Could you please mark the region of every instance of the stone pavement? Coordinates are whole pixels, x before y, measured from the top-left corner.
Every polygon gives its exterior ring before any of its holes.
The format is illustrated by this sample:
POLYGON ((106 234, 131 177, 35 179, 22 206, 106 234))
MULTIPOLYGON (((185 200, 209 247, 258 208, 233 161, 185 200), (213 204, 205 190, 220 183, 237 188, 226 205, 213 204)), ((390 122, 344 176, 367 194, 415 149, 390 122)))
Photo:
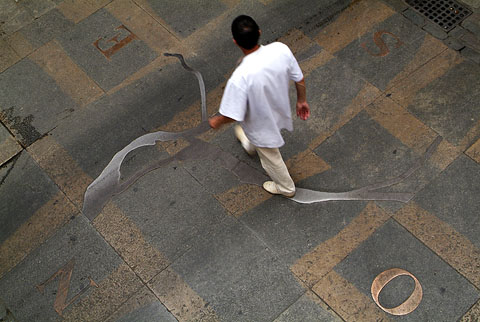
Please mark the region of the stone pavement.
POLYGON ((480 321, 480 299, 480 1, 468 0, 462 2, 472 13, 448 33, 400 0, 315 1, 261 0, 157 1, 147 0, 0 0, 0 321, 480 321), (140 135, 159 130, 178 132, 200 124, 200 97, 197 81, 175 58, 163 56, 164 52, 183 53, 188 64, 201 72, 206 83, 208 114, 216 113, 224 86, 241 53, 232 43, 229 26, 234 17, 243 13, 253 16, 262 28, 262 43, 279 40, 291 46, 305 74, 312 115, 308 121, 294 120, 295 132, 286 133, 282 153, 299 188, 340 192, 395 178, 414 166, 433 142, 440 142, 429 159, 415 173, 385 191, 415 193, 408 203, 377 201, 338 201, 302 204, 277 196, 273 197, 235 173, 263 172, 257 158, 248 158, 234 138, 231 126, 200 135, 205 152, 182 139, 133 150, 121 165, 122 180, 159 161, 191 148, 194 159, 174 162, 150 172, 114 198, 91 221, 81 212, 86 188, 99 175, 115 154, 140 135), (413 311, 400 317, 386 312, 419 293, 411 276, 399 276, 386 285, 378 296, 381 307, 372 299, 371 288, 376 276, 392 268, 405 269, 418 279, 423 295, 413 311), (207 154, 211 151, 224 151, 229 161, 207 154), (224 167, 230 161, 243 172, 224 167))

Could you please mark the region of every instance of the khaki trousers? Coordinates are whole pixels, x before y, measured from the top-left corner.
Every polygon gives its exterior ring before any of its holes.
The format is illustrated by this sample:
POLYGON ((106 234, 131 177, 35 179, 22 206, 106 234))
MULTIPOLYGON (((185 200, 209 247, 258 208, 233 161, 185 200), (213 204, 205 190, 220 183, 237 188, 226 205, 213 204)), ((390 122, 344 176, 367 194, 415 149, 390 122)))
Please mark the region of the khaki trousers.
POLYGON ((280 152, 278 148, 267 148, 255 147, 260 159, 262 166, 267 173, 277 186, 277 188, 281 193, 290 194, 295 192, 295 185, 292 179, 284 162, 280 152))

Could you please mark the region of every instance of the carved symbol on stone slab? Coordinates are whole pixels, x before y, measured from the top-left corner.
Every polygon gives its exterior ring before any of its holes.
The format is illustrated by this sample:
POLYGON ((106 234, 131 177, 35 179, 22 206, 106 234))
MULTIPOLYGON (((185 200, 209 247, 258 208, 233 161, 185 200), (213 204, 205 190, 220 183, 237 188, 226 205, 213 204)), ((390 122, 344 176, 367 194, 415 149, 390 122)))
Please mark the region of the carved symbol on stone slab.
POLYGON ((371 289, 372 296, 375 302, 381 309, 390 314, 395 315, 405 315, 410 313, 416 309, 422 300, 423 294, 422 286, 418 280, 414 275, 407 271, 399 268, 392 268, 381 273, 375 278, 372 284, 371 289), (380 293, 385 286, 392 280, 397 277, 403 275, 409 276, 415 281, 415 287, 412 293, 407 300, 398 306, 393 308, 386 308, 382 306, 379 302, 378 298, 380 293))
POLYGON ((113 55, 119 50, 129 43, 134 39, 137 39, 136 35, 131 32, 128 28, 123 25, 121 25, 114 29, 120 31, 115 36, 107 40, 100 38, 96 40, 93 44, 108 60, 113 55), (123 36, 123 38, 119 37, 123 36))
POLYGON ((53 281, 58 275, 60 279, 59 284, 54 303, 54 309, 61 317, 64 310, 76 300, 92 286, 97 287, 98 286, 93 279, 89 278, 89 285, 83 288, 78 294, 73 297, 67 302, 68 292, 73 271, 75 263, 74 259, 71 259, 67 264, 52 275, 49 279, 42 283, 36 286, 39 291, 43 294, 46 285, 53 281))
POLYGON ((369 49, 368 48, 365 42, 361 44, 365 51, 372 56, 377 57, 383 57, 389 54, 390 50, 386 43, 385 42, 382 37, 384 35, 388 35, 396 40, 395 47, 396 48, 398 48, 403 45, 403 43, 400 39, 399 37, 392 33, 384 30, 380 31, 375 32, 373 36, 373 40, 375 44, 380 50, 378 53, 373 52, 369 49))

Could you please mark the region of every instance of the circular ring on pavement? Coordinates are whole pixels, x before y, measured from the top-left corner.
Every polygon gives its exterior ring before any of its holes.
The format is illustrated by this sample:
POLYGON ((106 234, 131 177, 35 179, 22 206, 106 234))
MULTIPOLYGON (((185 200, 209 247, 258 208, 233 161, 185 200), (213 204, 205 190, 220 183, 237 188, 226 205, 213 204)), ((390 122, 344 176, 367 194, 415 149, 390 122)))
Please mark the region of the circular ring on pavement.
POLYGON ((375 302, 381 309, 390 314, 395 315, 405 315, 410 313, 416 309, 420 303, 422 299, 423 295, 423 291, 420 283, 416 277, 408 271, 398 268, 392 268, 381 273, 376 277, 372 283, 371 290, 372 296, 375 302), (382 289, 392 280, 397 277, 402 275, 406 275, 411 277, 415 283, 415 287, 412 293, 407 300, 398 306, 393 308, 386 308, 381 305, 378 300, 378 297, 382 289))

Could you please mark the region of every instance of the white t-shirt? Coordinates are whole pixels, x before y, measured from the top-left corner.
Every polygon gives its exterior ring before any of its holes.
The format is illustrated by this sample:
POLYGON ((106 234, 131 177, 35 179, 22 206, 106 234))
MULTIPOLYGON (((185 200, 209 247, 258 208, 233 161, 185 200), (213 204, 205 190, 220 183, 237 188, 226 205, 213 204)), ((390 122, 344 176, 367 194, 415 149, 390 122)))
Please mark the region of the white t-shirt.
POLYGON ((284 142, 280 130, 285 129, 292 131, 293 127, 289 96, 289 79, 299 83, 303 78, 303 74, 293 54, 285 44, 278 42, 263 46, 245 57, 236 69, 228 81, 221 102, 219 112, 225 116, 241 122, 246 135, 253 145, 258 147, 275 148, 283 146, 284 142))

